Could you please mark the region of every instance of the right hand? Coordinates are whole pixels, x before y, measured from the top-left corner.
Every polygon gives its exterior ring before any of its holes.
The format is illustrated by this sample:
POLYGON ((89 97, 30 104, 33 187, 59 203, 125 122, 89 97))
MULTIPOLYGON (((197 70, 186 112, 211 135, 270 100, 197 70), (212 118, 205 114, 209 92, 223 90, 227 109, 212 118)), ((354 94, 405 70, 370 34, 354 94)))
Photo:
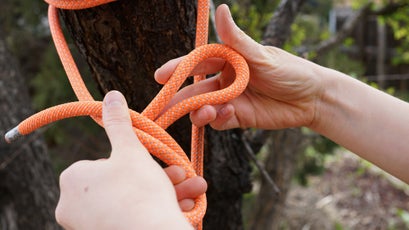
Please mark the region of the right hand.
MULTIPOLYGON (((226 5, 220 5, 216 12, 216 24, 217 32, 223 42, 241 54, 246 60, 250 69, 250 79, 248 87, 239 97, 223 105, 206 105, 197 111, 191 112, 191 121, 198 126, 209 124, 215 129, 221 130, 239 127, 251 127, 267 129, 278 129, 290 127, 309 126, 314 122, 316 114, 315 110, 316 104, 321 95, 323 88, 317 73, 320 67, 304 59, 297 57, 277 48, 269 46, 264 46, 256 42, 239 29, 234 22, 226 5)), ((234 78, 234 71, 230 64, 226 64, 224 60, 213 58, 199 64, 193 71, 191 75, 206 74, 221 72, 218 76, 208 79, 180 90, 171 103, 182 100, 191 96, 206 92, 213 91, 226 87, 234 78)), ((155 79, 160 83, 165 84, 183 57, 169 61, 155 72, 155 79)))

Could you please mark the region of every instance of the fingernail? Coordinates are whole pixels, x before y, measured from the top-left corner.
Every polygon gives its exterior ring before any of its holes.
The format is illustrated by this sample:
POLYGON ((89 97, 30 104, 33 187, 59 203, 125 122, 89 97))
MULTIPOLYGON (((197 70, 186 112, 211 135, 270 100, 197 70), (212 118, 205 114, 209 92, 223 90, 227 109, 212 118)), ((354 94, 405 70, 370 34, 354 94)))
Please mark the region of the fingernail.
POLYGON ((118 91, 111 91, 107 93, 104 99, 104 104, 108 107, 113 107, 122 106, 124 103, 124 98, 122 94, 118 91))
POLYGON ((154 73, 154 77, 156 78, 156 76, 157 76, 159 72, 162 67, 162 66, 158 68, 157 68, 154 73))
POLYGON ((231 13, 230 8, 227 4, 223 4, 220 6, 227 8, 228 17, 232 20, 233 20, 231 13))

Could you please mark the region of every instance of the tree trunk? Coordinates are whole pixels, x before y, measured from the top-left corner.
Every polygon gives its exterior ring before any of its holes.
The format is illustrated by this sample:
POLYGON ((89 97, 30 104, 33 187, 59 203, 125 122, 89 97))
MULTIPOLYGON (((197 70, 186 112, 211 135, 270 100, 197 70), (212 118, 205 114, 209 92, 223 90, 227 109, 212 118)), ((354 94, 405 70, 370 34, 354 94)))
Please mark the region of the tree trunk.
MULTIPOLYGON (((58 192, 56 180, 44 142, 38 133, 27 139, 11 144, 0 141, 0 229, 8 230, 27 229, 59 229, 54 217, 54 211, 58 197, 58 192)), ((30 107, 30 101, 28 95, 28 90, 22 76, 18 70, 16 62, 9 52, 6 51, 6 46, 2 37, 0 37, 0 114, 0 135, 4 136, 6 130, 10 129, 20 121, 24 119, 33 113, 30 107)))
MULTIPOLYGON (((264 131, 256 136, 265 136, 261 139, 267 139, 266 150, 268 156, 265 162, 266 169, 271 178, 276 184, 280 190, 280 194, 276 194, 270 183, 264 178, 261 179, 261 184, 256 199, 252 213, 249 218, 249 229, 256 230, 262 230, 279 229, 279 222, 281 211, 284 207, 288 191, 289 191, 294 173, 296 169, 298 156, 302 153, 303 145, 302 145, 304 137, 299 129, 288 129, 279 131, 264 131)), ((263 37, 262 44, 280 47, 284 45, 286 39, 290 36, 291 26, 302 5, 304 4, 305 0, 282 0, 276 10, 273 17, 270 22, 263 37)))
MULTIPOLYGON (((150 1, 120 1, 87 10, 75 11, 61 11, 65 22, 76 44, 88 63, 96 80, 104 93, 113 89, 119 90, 127 97, 130 108, 141 112, 157 93, 161 87, 153 79, 154 71, 168 60, 186 54, 193 49, 196 17, 196 5, 194 0, 152 0, 150 1)), ((244 148, 240 140, 241 130, 218 132, 208 129, 206 133, 205 160, 205 177, 209 184, 208 195, 208 209, 204 223, 204 229, 242 229, 241 206, 242 193, 250 191, 251 186, 249 176, 250 168, 243 152, 244 148)), ((186 152, 190 152, 190 123, 187 116, 170 127, 168 131, 178 142, 186 152)))
POLYGON ((303 151, 303 135, 299 129, 288 129, 281 131, 273 131, 268 133, 269 137, 266 146, 267 158, 265 161, 265 166, 268 173, 279 188, 281 192, 277 195, 271 185, 262 177, 258 195, 257 196, 249 225, 251 230, 263 230, 280 229, 280 219, 283 208, 284 208, 286 199, 296 167, 299 154, 303 151))

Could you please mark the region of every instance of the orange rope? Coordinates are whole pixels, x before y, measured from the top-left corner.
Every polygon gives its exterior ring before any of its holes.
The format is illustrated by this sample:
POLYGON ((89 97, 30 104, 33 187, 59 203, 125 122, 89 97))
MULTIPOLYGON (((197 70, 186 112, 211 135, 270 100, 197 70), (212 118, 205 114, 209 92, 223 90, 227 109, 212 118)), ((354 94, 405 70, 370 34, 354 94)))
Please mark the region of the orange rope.
MULTIPOLYGON (((191 145, 191 161, 196 172, 199 176, 203 176, 203 169, 204 147, 204 135, 205 130, 204 127, 198 127, 192 124, 191 145)), ((198 0, 197 12, 196 33, 195 48, 207 44, 208 40, 209 6, 209 0, 198 0)), ((194 76, 194 83, 204 80, 206 76, 204 75, 194 76)))
MULTIPOLYGON (((169 165, 177 165, 183 168, 187 173, 188 178, 203 174, 203 128, 192 127, 192 145, 191 162, 187 157, 180 146, 165 130, 170 125, 181 117, 207 104, 213 105, 226 103, 241 94, 246 87, 249 80, 249 69, 243 57, 227 46, 218 44, 206 45, 208 33, 208 15, 209 11, 208 0, 198 0, 198 7, 196 47, 178 66, 168 81, 158 94, 141 114, 129 109, 135 133, 150 153, 154 155, 169 165), (162 113, 164 108, 179 89, 196 65, 205 60, 212 57, 223 58, 232 65, 236 74, 236 78, 234 82, 224 89, 187 98, 162 113)), ((57 8, 68 9, 84 9, 108 3, 115 0, 45 0, 50 4, 49 11, 49 18, 50 28, 55 45, 71 85, 79 101, 55 106, 32 115, 6 134, 6 139, 9 143, 22 135, 26 135, 43 126, 58 120, 78 116, 91 116, 96 122, 102 126, 102 103, 94 100, 85 85, 69 49, 61 29, 57 8)), ((206 198, 204 194, 195 200, 195 207, 190 211, 184 213, 192 225, 198 229, 202 229, 202 220, 206 210, 206 198)), ((204 79, 205 76, 195 76, 195 82, 204 79)))

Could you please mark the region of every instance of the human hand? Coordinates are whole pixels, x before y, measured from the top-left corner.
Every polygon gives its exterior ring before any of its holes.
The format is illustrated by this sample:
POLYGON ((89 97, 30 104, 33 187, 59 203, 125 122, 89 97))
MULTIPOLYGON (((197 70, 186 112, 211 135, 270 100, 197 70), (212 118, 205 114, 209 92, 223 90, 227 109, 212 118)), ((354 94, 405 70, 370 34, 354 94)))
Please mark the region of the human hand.
POLYGON ((192 199, 205 192, 206 184, 202 178, 185 180, 184 170, 178 167, 172 166, 164 170, 156 163, 135 135, 132 128, 127 106, 124 97, 118 92, 113 91, 106 95, 103 105, 103 122, 112 147, 112 153, 108 159, 93 161, 80 161, 73 164, 61 174, 60 179, 61 196, 56 209, 56 219, 65 229, 157 229, 162 228, 187 229, 191 228, 178 206, 176 194, 180 197, 180 208, 190 210, 192 199), (175 189, 171 182, 175 185, 175 189))
MULTIPOLYGON (((191 113, 191 121, 199 127, 209 123, 214 128, 220 130, 238 127, 254 127, 268 129, 275 129, 300 126, 307 126, 313 123, 316 115, 315 110, 317 100, 321 95, 322 87, 315 71, 319 71, 319 66, 274 47, 264 46, 254 41, 236 26, 226 5, 221 5, 216 12, 216 23, 217 33, 223 42, 241 54, 247 61, 250 71, 250 79, 248 87, 240 96, 226 104, 214 106, 207 105, 196 111, 191 113)), ((230 84, 234 78, 234 71, 231 65, 220 59, 212 58, 198 65, 192 73, 192 75, 222 72, 214 77, 193 85, 184 88, 174 97, 172 104, 190 96, 223 88, 230 84)), ((159 83, 165 83, 171 75, 183 57, 168 62, 156 71, 155 78, 159 83)))
POLYGON ((180 166, 173 165, 163 169, 169 178, 172 183, 173 183, 180 209, 185 212, 189 211, 193 209, 195 204, 194 199, 205 193, 207 189, 207 183, 203 177, 198 176, 190 178, 186 178, 186 173, 180 166))

